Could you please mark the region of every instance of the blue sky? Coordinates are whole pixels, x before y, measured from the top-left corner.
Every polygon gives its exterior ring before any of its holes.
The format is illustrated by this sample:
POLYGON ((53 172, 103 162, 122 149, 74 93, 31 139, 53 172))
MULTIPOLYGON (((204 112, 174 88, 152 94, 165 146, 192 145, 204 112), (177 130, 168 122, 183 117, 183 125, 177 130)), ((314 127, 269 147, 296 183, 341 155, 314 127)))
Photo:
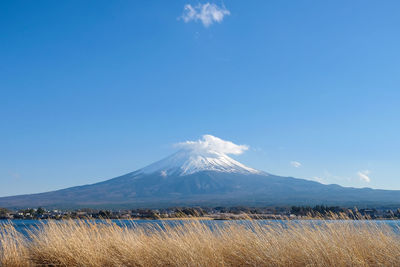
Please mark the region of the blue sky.
POLYGON ((135 170, 174 152, 173 144, 189 140, 198 140, 204 134, 210 134, 235 143, 249 145, 249 151, 234 158, 248 165, 274 174, 304 178, 349 186, 400 189, 400 122, 400 49, 399 1, 189 1, 7 1, 0 4, 0 196, 38 192, 101 181, 135 170))

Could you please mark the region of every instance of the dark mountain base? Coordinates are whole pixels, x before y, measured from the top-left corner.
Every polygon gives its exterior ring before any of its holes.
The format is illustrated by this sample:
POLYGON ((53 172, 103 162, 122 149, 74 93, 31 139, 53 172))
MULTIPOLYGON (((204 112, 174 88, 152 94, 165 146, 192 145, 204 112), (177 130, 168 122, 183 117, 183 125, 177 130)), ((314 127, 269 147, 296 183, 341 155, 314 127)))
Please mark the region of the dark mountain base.
POLYGON ((348 206, 360 205, 365 206, 387 206, 400 204, 400 191, 348 188, 335 185, 324 185, 316 182, 300 179, 268 175, 227 173, 208 171, 204 171, 185 176, 170 176, 166 177, 156 174, 149 175, 135 172, 96 184, 81 186, 45 193, 0 198, 0 207, 17 208, 36 207, 40 206, 48 208, 76 208, 83 207, 106 208, 159 208, 179 206, 269 206, 294 205, 314 205, 318 204, 348 206))

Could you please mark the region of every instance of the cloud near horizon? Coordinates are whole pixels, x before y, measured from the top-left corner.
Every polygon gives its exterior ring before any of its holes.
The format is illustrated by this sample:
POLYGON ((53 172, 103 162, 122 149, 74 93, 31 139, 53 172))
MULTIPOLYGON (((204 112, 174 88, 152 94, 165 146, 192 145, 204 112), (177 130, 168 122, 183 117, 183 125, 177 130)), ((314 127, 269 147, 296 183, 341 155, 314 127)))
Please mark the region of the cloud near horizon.
POLYGON ((227 154, 239 155, 250 148, 246 145, 237 145, 230 141, 227 141, 211 135, 203 135, 202 138, 196 141, 188 141, 179 143, 175 145, 176 147, 189 150, 195 151, 201 153, 216 153, 228 155, 227 154))
POLYGON ((370 172, 369 170, 365 170, 363 171, 359 171, 357 174, 360 180, 365 182, 369 183, 371 180, 369 176, 370 172))
POLYGON ((195 6, 189 4, 185 4, 183 13, 181 17, 185 23, 193 21, 198 22, 196 21, 201 21, 204 26, 208 27, 215 22, 221 23, 226 15, 230 15, 230 11, 225 8, 224 6, 220 7, 218 5, 211 3, 207 3, 203 4, 199 4, 195 6))
POLYGON ((316 181, 323 184, 327 184, 326 180, 324 178, 317 176, 316 176, 311 179, 314 181, 316 181))
POLYGON ((296 168, 298 168, 302 166, 302 164, 300 162, 296 161, 292 161, 290 162, 291 166, 292 166, 296 168))

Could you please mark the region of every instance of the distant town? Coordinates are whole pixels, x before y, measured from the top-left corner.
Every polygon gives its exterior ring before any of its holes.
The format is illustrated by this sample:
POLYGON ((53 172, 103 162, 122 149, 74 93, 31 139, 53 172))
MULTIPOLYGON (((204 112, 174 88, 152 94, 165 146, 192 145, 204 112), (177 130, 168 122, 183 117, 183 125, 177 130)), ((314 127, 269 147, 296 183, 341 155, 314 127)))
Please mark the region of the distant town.
POLYGON ((393 219, 400 219, 400 208, 392 209, 376 208, 370 209, 346 208, 335 206, 330 206, 318 205, 313 207, 307 206, 275 207, 256 208, 246 207, 178 207, 162 209, 142 209, 120 210, 103 210, 93 209, 63 210, 55 209, 35 208, 16 210, 11 210, 4 208, 0 208, 0 219, 3 220, 40 220, 53 219, 57 220, 68 219, 146 219, 150 220, 165 219, 174 219, 197 218, 215 220, 261 219, 308 219, 312 218, 335 219, 345 218, 356 219, 362 218, 388 220, 393 219))

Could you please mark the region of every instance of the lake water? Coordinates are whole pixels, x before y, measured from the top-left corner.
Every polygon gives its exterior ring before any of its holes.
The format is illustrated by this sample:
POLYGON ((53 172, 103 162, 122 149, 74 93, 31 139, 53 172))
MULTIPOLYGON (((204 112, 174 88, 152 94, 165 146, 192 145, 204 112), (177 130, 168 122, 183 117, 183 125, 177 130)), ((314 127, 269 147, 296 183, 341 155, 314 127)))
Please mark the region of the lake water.
MULTIPOLYGON (((251 221, 263 225, 273 225, 279 224, 285 226, 288 222, 293 223, 303 223, 309 224, 316 225, 320 224, 324 222, 343 223, 352 223, 357 224, 368 223, 392 227, 395 231, 395 232, 400 234, 400 220, 381 220, 365 221, 361 220, 357 221, 353 221, 345 220, 347 221, 335 220, 332 221, 328 220, 324 221, 316 220, 293 220, 289 221, 285 220, 258 220, 256 221, 251 221)), ((164 225, 172 225, 181 224, 187 222, 187 220, 109 220, 108 222, 116 223, 116 225, 123 226, 130 228, 136 227, 142 225, 156 224, 162 227, 164 225)), ((16 229, 20 232, 26 235, 28 231, 39 227, 43 224, 45 224, 49 221, 45 220, 37 221, 39 220, 14 220, 10 221, 4 220, 0 220, 0 224, 13 224, 16 229)), ((249 221, 243 220, 232 221, 214 220, 203 220, 201 222, 211 227, 223 224, 227 222, 234 223, 244 224, 249 223, 249 221)), ((102 223, 106 223, 107 221, 101 220, 91 220, 91 222, 102 223)), ((59 223, 63 223, 63 221, 55 221, 59 223)))

